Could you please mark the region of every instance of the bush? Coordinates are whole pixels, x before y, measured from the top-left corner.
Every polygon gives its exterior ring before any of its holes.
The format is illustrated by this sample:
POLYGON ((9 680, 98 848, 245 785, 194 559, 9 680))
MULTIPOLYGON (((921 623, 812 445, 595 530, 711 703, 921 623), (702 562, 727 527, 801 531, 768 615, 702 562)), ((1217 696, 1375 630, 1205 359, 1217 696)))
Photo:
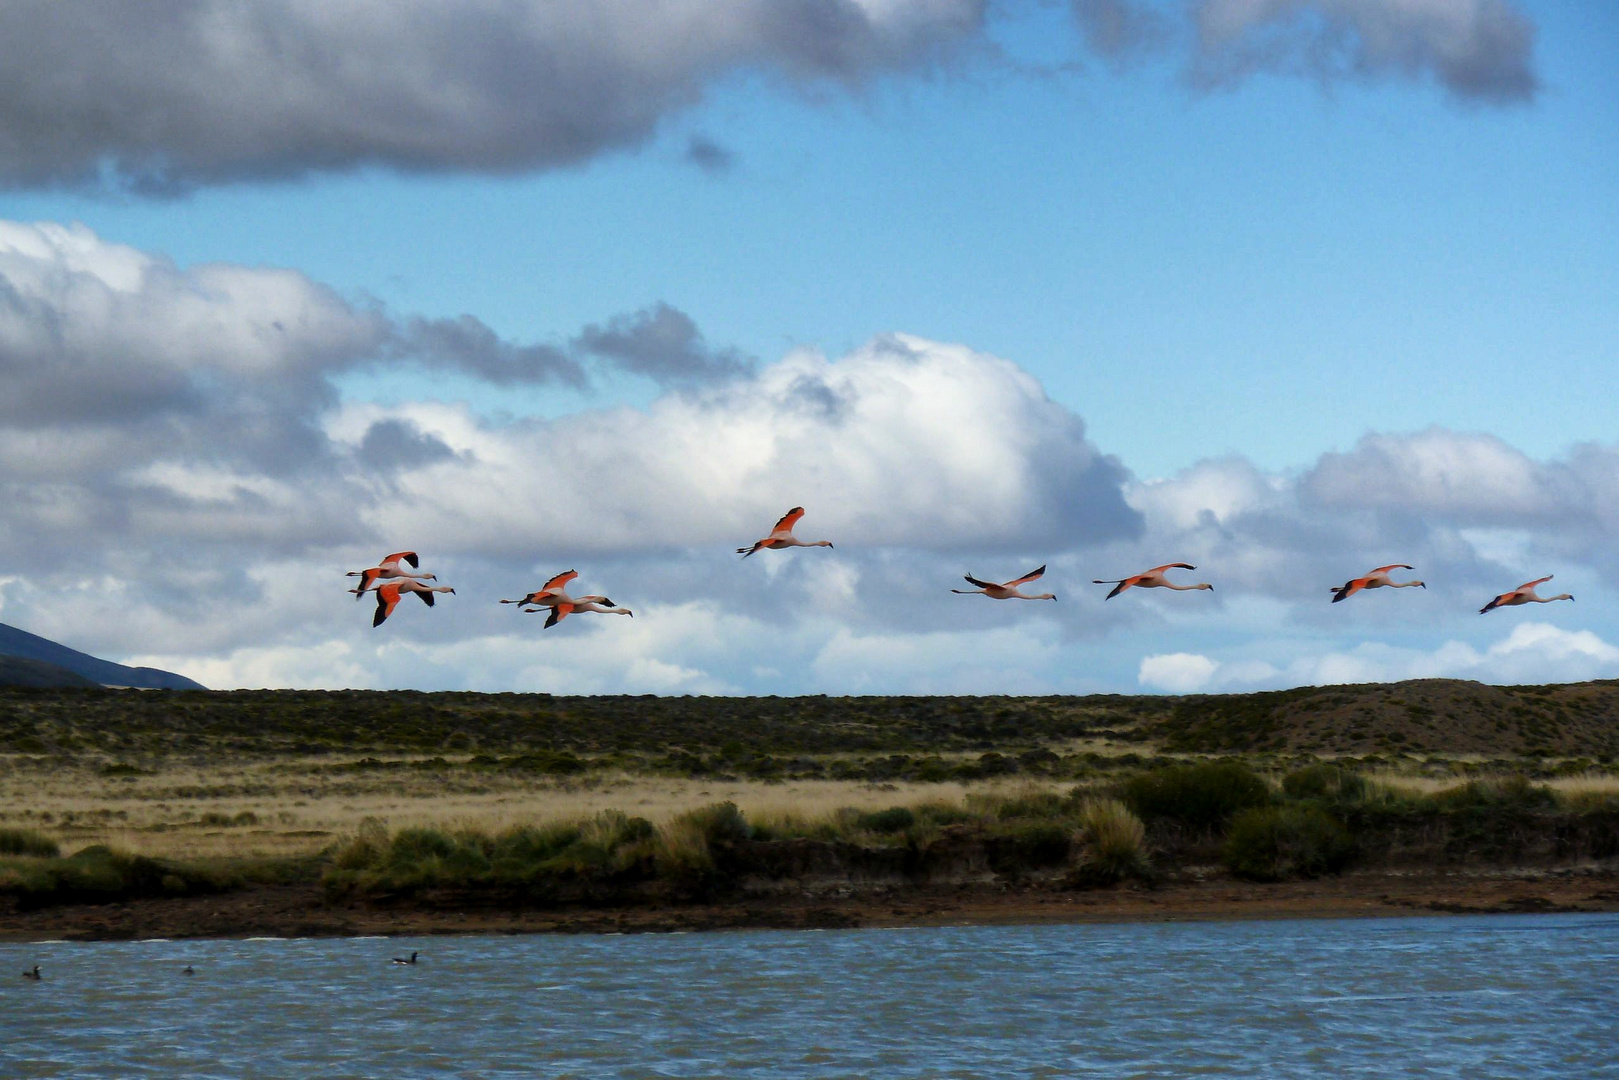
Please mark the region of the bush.
POLYGON ((1196 828, 1217 829, 1242 810, 1268 805, 1272 797, 1264 779, 1247 766, 1233 762, 1206 762, 1190 766, 1174 766, 1136 775, 1120 784, 1121 800, 1145 821, 1168 820, 1196 828))
POLYGON ((1366 790, 1365 779, 1358 773, 1327 762, 1310 765, 1290 773, 1282 781, 1283 792, 1293 799, 1318 799, 1330 801, 1358 801, 1364 797, 1366 790))
POLYGON ((60 852, 58 844, 53 840, 37 831, 17 828, 0 828, 0 855, 12 855, 51 858, 59 856, 60 852))
POLYGON ((1234 820, 1222 851, 1222 862, 1236 876, 1260 881, 1276 881, 1291 877, 1314 877, 1340 871, 1354 855, 1354 843, 1344 826, 1320 808, 1311 806, 1254 807, 1241 813, 1234 820))
POLYGON ((1112 883, 1129 876, 1144 876, 1149 869, 1145 831, 1143 824, 1124 803, 1112 798, 1088 798, 1081 804, 1079 812, 1079 827, 1086 846, 1085 870, 1088 876, 1099 883, 1112 883))
POLYGON ((1544 785, 1533 784, 1522 774, 1501 777, 1488 777, 1471 780, 1459 787, 1435 793, 1432 798, 1440 807, 1451 810, 1489 807, 1494 808, 1543 809, 1555 805, 1556 797, 1553 791, 1544 785))
POLYGON ((860 814, 856 820, 856 827, 862 830, 882 835, 900 833, 914 826, 916 822, 916 815, 911 809, 904 807, 894 807, 888 809, 860 814))

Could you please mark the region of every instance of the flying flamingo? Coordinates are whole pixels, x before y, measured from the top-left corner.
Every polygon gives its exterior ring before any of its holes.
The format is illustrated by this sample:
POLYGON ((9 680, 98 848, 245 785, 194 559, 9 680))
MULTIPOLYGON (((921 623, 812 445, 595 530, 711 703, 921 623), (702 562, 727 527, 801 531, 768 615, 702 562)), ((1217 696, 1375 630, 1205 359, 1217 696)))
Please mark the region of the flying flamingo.
POLYGON ((1174 584, 1166 579, 1164 572, 1172 567, 1193 570, 1197 568, 1191 564, 1175 563, 1162 565, 1125 579, 1093 579, 1093 583, 1115 585, 1105 599, 1109 600, 1131 587, 1154 588, 1162 587, 1178 591, 1203 590, 1213 590, 1213 585, 1206 583, 1183 585, 1174 584))
POLYGON ((745 558, 763 548, 778 549, 792 547, 834 547, 830 541, 803 541, 794 537, 792 529, 805 513, 804 507, 795 507, 787 512, 775 525, 770 535, 747 548, 738 548, 736 552, 745 558))
POLYGON ((418 554, 413 551, 404 551, 387 555, 377 566, 362 571, 348 572, 346 576, 361 578, 361 582, 355 589, 349 590, 355 594, 358 600, 365 591, 375 588, 377 581, 400 578, 412 578, 422 580, 436 580, 436 574, 416 574, 402 569, 402 565, 408 565, 414 570, 419 568, 418 554))
POLYGON ((1490 601, 1487 605, 1480 609, 1480 615, 1500 607, 1516 606, 1528 603, 1545 603, 1563 600, 1574 601, 1574 596, 1566 593, 1550 597, 1539 597, 1535 591, 1536 586, 1552 579, 1553 575, 1547 576, 1528 582, 1509 592, 1501 594, 1490 601))
POLYGON ((456 590, 447 586, 427 586, 412 577, 380 584, 376 589, 377 607, 373 620, 373 627, 378 626, 390 616, 404 593, 412 592, 419 596, 428 607, 434 606, 433 593, 441 592, 453 594, 456 590))
POLYGON ((546 604, 547 598, 562 594, 566 584, 579 576, 576 570, 570 570, 554 576, 545 583, 540 589, 530 593, 520 600, 504 599, 498 601, 503 604, 536 605, 546 604))
POLYGON ((1043 566, 1019 578, 1003 584, 997 584, 979 580, 969 574, 965 575, 965 580, 978 588, 970 590, 951 589, 953 593, 968 595, 982 594, 994 599, 1057 600, 1055 594, 1049 593, 1034 595, 1020 593, 1017 589, 1019 585, 1036 580, 1044 574, 1047 567, 1043 566))
POLYGON ((1373 570, 1361 577, 1352 580, 1341 586, 1330 587, 1335 594, 1332 602, 1337 603, 1363 589, 1370 589, 1382 587, 1400 588, 1411 587, 1421 587, 1426 588, 1425 583, 1419 580, 1401 583, 1392 582, 1389 578, 1389 572, 1395 569, 1415 569, 1408 564, 1391 564, 1373 570))
POLYGON ((588 595, 575 598, 560 592, 544 597, 540 603, 544 606, 525 609, 525 613, 537 613, 546 607, 550 607, 550 613, 544 625, 547 628, 554 626, 569 614, 575 612, 594 612, 625 615, 633 617, 633 612, 626 608, 618 607, 608 597, 597 595, 588 595))

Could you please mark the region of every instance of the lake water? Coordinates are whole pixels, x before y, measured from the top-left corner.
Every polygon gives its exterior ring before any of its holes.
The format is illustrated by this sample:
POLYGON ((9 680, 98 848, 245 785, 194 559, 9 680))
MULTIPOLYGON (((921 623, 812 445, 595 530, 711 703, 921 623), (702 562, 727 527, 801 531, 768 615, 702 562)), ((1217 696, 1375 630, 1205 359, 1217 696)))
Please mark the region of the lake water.
POLYGON ((0 944, 0 1076, 9 1077, 1059 1077, 1619 1077, 1619 917, 1551 915, 1370 920, 1139 924, 615 936, 0 944), (388 963, 413 948, 423 953, 413 968, 388 963), (44 982, 24 981, 19 971, 40 963, 44 982))

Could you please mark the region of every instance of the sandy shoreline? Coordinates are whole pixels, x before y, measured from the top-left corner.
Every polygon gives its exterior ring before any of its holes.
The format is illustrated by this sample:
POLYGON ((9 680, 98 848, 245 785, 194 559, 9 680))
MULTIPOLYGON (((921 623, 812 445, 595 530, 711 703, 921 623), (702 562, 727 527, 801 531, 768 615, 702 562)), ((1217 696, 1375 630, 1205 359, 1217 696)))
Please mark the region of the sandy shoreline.
POLYGON ((1250 919, 1380 917, 1456 913, 1619 912, 1619 871, 1604 869, 1473 872, 1362 872, 1311 881, 1258 884, 1217 876, 1147 887, 1134 886, 1078 891, 975 887, 755 897, 709 903, 525 910, 427 905, 414 902, 325 904, 319 884, 274 886, 208 896, 0 912, 0 941, 80 940, 535 933, 627 933, 759 928, 835 928, 1250 919))

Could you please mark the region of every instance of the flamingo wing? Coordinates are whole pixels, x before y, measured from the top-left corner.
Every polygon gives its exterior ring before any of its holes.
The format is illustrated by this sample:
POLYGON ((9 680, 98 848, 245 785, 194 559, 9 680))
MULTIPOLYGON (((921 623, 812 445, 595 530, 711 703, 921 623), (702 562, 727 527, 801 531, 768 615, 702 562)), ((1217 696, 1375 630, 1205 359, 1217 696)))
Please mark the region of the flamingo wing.
MULTIPOLYGON (((1138 575, 1119 581, 1115 586, 1107 595, 1104 599, 1109 600, 1141 581, 1146 575, 1138 575)), ((1104 581, 1096 583, 1108 583, 1104 581)))
POLYGON ((1493 599, 1479 611, 1480 615, 1486 613, 1500 606, 1516 593, 1506 593, 1498 596, 1493 599))
POLYGON ((403 551, 387 555, 379 565, 383 566, 405 562, 414 569, 419 568, 419 562, 417 553, 413 551, 403 551))
POLYGON ((369 590, 378 577, 379 569, 374 567, 361 572, 361 581, 355 591, 357 601, 361 599, 365 591, 369 590))
POLYGON ((778 521, 772 530, 772 534, 782 532, 790 532, 796 524, 805 514, 805 510, 802 506, 792 508, 778 521))
POLYGON ((373 627, 379 626, 391 615, 399 600, 401 591, 398 585, 385 585, 377 590, 377 607, 373 620, 373 627))
POLYGON ((429 590, 411 590, 422 599, 426 606, 433 607, 435 603, 434 594, 429 590))
POLYGON ((997 587, 992 583, 987 582, 975 578, 969 574, 963 576, 967 582, 974 585, 979 588, 985 589, 997 587))
POLYGON ((1521 585, 1517 591, 1532 589, 1539 585, 1551 580, 1555 575, 1546 575, 1546 576, 1521 585))
POLYGON ((545 583, 536 595, 543 595, 547 593, 559 591, 568 583, 578 577, 577 571, 570 570, 554 576, 545 583))
POLYGON ((574 609, 572 603, 561 603, 552 607, 550 614, 544 625, 546 629, 554 626, 564 618, 574 609))
POLYGON ((1385 574, 1396 569, 1414 570, 1414 567, 1407 564, 1391 564, 1376 568, 1369 573, 1372 574, 1385 574))
POLYGON ((1337 590, 1331 602, 1335 603, 1340 602, 1364 588, 1370 576, 1352 580, 1337 590))
POLYGON ((1041 567, 1017 579, 1006 583, 1006 587, 1010 588, 1014 588, 1020 585, 1040 578, 1046 570, 1046 566, 1042 565, 1041 567))
POLYGON ((1179 568, 1191 570, 1196 570, 1195 566, 1191 564, 1179 563, 1171 563, 1156 567, 1142 574, 1137 576, 1136 581, 1151 574, 1160 574, 1169 569, 1174 568, 1179 568))

